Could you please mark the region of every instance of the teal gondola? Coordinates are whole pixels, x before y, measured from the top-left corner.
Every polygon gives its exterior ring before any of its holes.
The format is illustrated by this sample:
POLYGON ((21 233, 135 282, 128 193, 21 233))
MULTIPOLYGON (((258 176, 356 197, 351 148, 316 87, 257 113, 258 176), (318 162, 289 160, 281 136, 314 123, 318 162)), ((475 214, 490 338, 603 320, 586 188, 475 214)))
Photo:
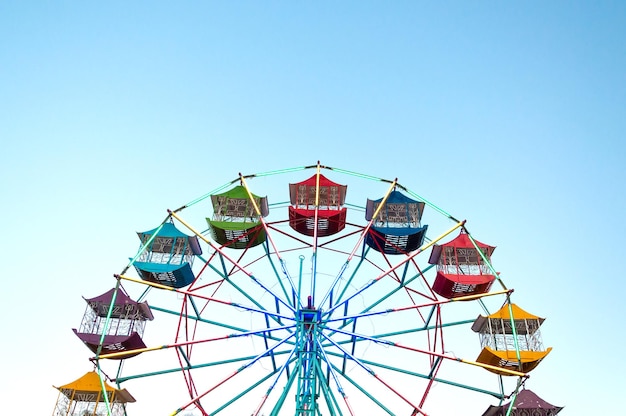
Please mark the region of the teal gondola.
POLYGON ((167 222, 152 230, 137 233, 141 241, 140 252, 133 264, 142 280, 176 288, 181 288, 187 286, 193 282, 195 278, 192 268, 194 257, 203 253, 196 236, 188 236, 176 228, 173 223, 167 222))

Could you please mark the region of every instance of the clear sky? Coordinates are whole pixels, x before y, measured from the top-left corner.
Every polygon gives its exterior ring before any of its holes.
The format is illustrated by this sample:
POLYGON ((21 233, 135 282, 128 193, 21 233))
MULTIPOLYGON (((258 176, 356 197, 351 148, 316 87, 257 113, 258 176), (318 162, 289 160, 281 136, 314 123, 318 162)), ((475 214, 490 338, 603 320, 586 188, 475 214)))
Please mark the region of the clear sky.
MULTIPOLYGON (((623 391, 623 298, 620 254, 624 232, 626 97, 626 3, 622 1, 442 1, 367 1, 319 2, 251 1, 121 2, 13 1, 0 1, 0 197, 6 232, 1 242, 3 301, 0 305, 3 414, 51 414, 58 393, 52 386, 67 383, 90 369, 89 354, 70 330, 80 324, 85 298, 104 292, 138 246, 133 232, 152 228, 164 218, 166 212, 242 174, 321 163, 400 181, 460 218, 466 218, 477 238, 498 246, 494 261, 527 310, 547 318, 543 331, 544 344, 555 348, 531 377, 529 387, 552 404, 566 406, 563 415, 613 414, 623 391)), ((478 343, 475 333, 467 341, 478 343)))

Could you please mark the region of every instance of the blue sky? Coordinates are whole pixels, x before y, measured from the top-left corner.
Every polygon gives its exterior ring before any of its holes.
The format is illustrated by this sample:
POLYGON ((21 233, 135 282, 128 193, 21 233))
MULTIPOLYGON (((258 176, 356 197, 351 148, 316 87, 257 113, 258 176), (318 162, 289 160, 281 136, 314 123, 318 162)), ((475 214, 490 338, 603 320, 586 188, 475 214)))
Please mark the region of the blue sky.
POLYGON ((619 265, 605 259, 619 249, 623 234, 626 110, 626 4, 618 1, 334 2, 118 2, 100 3, 4 1, 0 6, 0 192, 6 233, 3 242, 5 300, 2 304, 3 355, 3 396, 10 415, 29 407, 36 414, 51 413, 57 393, 51 386, 69 382, 89 369, 88 353, 69 330, 80 323, 83 299, 104 292, 136 248, 133 232, 154 227, 170 209, 207 192, 238 175, 317 163, 401 181, 469 224, 479 239, 499 246, 494 260, 528 310, 547 317, 543 337, 554 350, 533 375, 529 387, 549 402, 566 406, 563 416, 610 413, 625 369, 615 350, 625 343, 620 317, 624 312, 619 265))

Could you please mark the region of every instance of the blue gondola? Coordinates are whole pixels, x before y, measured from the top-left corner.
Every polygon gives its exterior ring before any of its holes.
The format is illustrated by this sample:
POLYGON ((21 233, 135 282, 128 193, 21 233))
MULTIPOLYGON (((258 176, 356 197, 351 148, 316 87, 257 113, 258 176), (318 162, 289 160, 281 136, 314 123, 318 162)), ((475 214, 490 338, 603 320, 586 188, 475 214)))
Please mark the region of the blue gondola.
MULTIPOLYGON (((416 250, 422 245, 428 226, 420 224, 425 204, 410 198, 395 189, 389 195, 384 204, 380 209, 365 239, 366 244, 378 251, 387 254, 404 254, 416 250)), ((371 221, 383 200, 382 198, 376 200, 367 199, 366 214, 366 220, 371 221)))

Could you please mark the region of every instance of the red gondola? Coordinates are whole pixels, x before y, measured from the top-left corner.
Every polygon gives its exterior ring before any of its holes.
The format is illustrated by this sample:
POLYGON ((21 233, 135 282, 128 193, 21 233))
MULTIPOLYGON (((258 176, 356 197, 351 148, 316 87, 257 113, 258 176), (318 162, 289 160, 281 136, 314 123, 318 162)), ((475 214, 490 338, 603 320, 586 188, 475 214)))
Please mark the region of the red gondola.
POLYGON ((345 228, 347 210, 344 206, 347 186, 335 183, 318 173, 304 181, 289 185, 290 192, 289 223, 292 228, 302 234, 312 237, 317 230, 317 236, 327 236, 337 233, 345 228))
POLYGON ((437 273, 432 289, 438 294, 449 299, 464 296, 488 292, 495 278, 489 263, 495 247, 480 242, 470 237, 468 233, 463 230, 456 238, 444 244, 434 246, 429 260, 429 264, 437 264, 437 273), (483 254, 477 251, 477 246, 483 254))

